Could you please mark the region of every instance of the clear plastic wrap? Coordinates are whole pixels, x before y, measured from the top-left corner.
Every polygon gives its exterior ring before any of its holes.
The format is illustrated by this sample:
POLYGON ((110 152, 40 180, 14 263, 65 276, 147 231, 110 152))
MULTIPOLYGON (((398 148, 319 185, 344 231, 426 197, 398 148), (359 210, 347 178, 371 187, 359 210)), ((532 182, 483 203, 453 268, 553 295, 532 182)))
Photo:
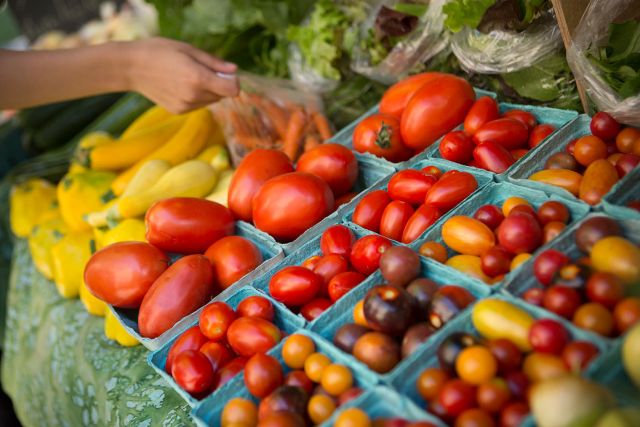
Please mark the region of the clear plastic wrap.
POLYGON ((561 34, 554 15, 550 10, 539 15, 525 30, 518 32, 514 31, 494 30, 486 34, 474 29, 466 27, 451 37, 451 48, 463 68, 468 71, 483 74, 497 74, 513 72, 529 67, 561 47, 561 34))
MULTIPOLYGON (((598 67, 587 55, 607 44, 609 36, 611 22, 619 22, 629 19, 637 18, 640 11, 635 0, 613 0, 603 1, 591 0, 580 22, 574 32, 572 42, 567 50, 567 60, 577 80, 582 83, 590 99, 594 102, 598 109, 609 113, 620 122, 635 126, 640 126, 640 92, 625 98, 621 97, 603 78, 605 71, 602 67, 598 67)), ((635 40, 628 39, 625 48, 635 40)))
POLYGON ((288 59, 287 63, 290 75, 293 81, 315 92, 326 93, 336 89, 341 80, 339 80, 325 77, 309 66, 306 63, 298 46, 294 43, 290 43, 288 50, 288 59))

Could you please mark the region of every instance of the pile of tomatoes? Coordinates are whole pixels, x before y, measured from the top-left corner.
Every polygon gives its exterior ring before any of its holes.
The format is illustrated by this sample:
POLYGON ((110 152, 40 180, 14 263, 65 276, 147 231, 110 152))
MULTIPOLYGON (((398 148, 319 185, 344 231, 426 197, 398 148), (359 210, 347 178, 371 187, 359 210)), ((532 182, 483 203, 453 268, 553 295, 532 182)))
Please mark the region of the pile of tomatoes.
POLYGON ((620 226, 612 218, 597 216, 587 220, 580 225, 575 234, 575 242, 584 257, 573 261, 564 253, 554 249, 546 250, 536 257, 533 267, 535 276, 542 287, 536 287, 526 290, 521 296, 528 302, 542 307, 572 321, 576 326, 603 336, 610 337, 621 335, 640 319, 640 298, 630 295, 632 286, 640 280, 640 248, 632 242, 624 238, 620 226))
POLYGON ((252 400, 241 398, 234 398, 227 403, 222 411, 220 423, 222 427, 240 426, 253 427, 259 424, 262 427, 303 427, 307 425, 318 425, 328 419, 339 406, 360 395, 363 391, 355 386, 355 382, 351 369, 341 364, 333 363, 327 355, 317 351, 314 341, 308 335, 293 334, 284 341, 281 352, 281 357, 289 372, 285 374, 285 369, 275 357, 264 354, 256 354, 248 360, 244 369, 244 383, 249 393, 260 401, 257 406, 252 400))
POLYGON ((84 280, 89 290, 98 298, 116 307, 130 309, 139 309, 138 324, 141 336, 155 338, 168 330, 178 321, 207 303, 211 298, 234 283, 262 263, 263 257, 257 246, 250 240, 240 236, 234 236, 235 222, 231 212, 225 207, 215 202, 193 198, 170 198, 158 202, 148 210, 145 218, 147 242, 123 242, 107 246, 94 254, 85 267, 84 280), (172 264, 167 254, 178 254, 185 255, 172 264))
POLYGON ((489 284, 497 283, 503 279, 504 275, 521 265, 536 249, 552 240, 562 232, 570 220, 570 212, 565 205, 557 201, 545 201, 537 210, 524 198, 514 196, 506 199, 500 207, 490 204, 481 206, 472 217, 461 215, 451 217, 444 223, 441 232, 444 243, 451 249, 459 254, 449 258, 446 247, 438 242, 432 241, 425 242, 419 249, 421 254, 459 270, 489 284))
POLYGON ((555 127, 549 124, 538 124, 536 117, 529 112, 518 109, 509 110, 500 116, 498 103, 492 97, 482 97, 475 102, 467 114, 464 121, 464 130, 455 131, 447 133, 439 144, 440 155, 445 159, 455 162, 481 168, 498 174, 504 172, 519 159, 555 131, 555 127))
POLYGON ((476 190, 478 186, 477 181, 473 175, 467 172, 451 170, 443 174, 441 170, 435 166, 428 166, 420 170, 408 169, 397 172, 390 179, 387 186, 387 190, 376 190, 365 195, 356 206, 352 216, 352 222, 362 227, 399 242, 410 243, 421 236, 427 228, 437 221, 442 215, 450 210, 476 190))
POLYGON ((256 355, 262 355, 281 341, 282 333, 274 323, 276 315, 273 305, 268 299, 260 296, 249 296, 238 304, 236 311, 224 302, 212 302, 203 309, 199 318, 199 324, 187 330, 174 342, 169 351, 165 365, 165 370, 170 373, 178 385, 197 398, 201 398, 219 388, 244 369, 249 361, 256 355))
POLYGON ((268 288, 269 294, 275 299, 293 310, 298 310, 309 321, 315 319, 341 297, 359 284, 370 274, 378 268, 381 255, 393 245, 388 239, 377 235, 368 235, 356 240, 352 230, 345 225, 334 225, 325 230, 320 239, 320 248, 321 254, 310 257, 299 266, 286 266, 271 276, 268 288))
POLYGON ((376 418, 372 421, 368 414, 360 408, 350 408, 341 412, 336 418, 334 425, 334 427, 435 427, 432 423, 424 421, 410 421, 403 418, 388 418, 382 417, 376 418))
POLYGON ((558 152, 550 156, 546 161, 544 169, 531 175, 529 179, 563 188, 590 205, 597 205, 614 185, 640 163, 640 129, 628 127, 622 130, 619 123, 608 114, 604 112, 599 112, 591 118, 590 129, 592 134, 583 136, 573 140, 567 144, 564 152, 558 152))

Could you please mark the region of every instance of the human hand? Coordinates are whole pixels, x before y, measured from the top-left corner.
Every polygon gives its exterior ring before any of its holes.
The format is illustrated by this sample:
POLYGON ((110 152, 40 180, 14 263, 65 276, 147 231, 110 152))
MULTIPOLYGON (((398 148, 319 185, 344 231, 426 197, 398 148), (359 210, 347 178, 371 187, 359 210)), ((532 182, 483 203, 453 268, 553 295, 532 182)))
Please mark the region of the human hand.
POLYGON ((153 38, 129 43, 127 47, 129 83, 130 89, 141 93, 156 103, 174 113, 183 113, 212 103, 223 97, 237 96, 240 90, 236 74, 237 66, 222 60, 182 42, 160 38, 153 38))

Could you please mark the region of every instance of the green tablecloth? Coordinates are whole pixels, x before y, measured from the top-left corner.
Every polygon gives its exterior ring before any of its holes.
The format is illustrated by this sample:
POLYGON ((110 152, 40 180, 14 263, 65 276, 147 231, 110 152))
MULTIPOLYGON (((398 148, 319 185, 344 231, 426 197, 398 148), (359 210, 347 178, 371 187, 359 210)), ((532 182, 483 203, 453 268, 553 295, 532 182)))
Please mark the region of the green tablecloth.
POLYGON ((26 241, 16 241, 8 297, 8 309, 3 351, 2 386, 12 399, 17 414, 24 426, 79 426, 83 425, 102 426, 180 426, 193 424, 186 403, 146 363, 147 350, 143 347, 124 348, 106 339, 103 332, 103 319, 88 315, 78 299, 66 300, 57 295, 54 284, 37 272, 31 260, 26 241))

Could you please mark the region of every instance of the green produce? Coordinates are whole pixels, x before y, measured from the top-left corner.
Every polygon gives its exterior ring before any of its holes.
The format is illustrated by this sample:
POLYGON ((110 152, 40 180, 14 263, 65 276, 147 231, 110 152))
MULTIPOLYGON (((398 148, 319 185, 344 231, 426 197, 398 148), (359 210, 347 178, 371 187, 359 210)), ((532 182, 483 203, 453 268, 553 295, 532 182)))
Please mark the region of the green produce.
POLYGON ((610 410, 598 420, 597 424, 593 427, 632 427, 640 425, 640 409, 634 408, 625 408, 621 409, 614 409, 610 410))
POLYGON ((488 32, 492 29, 522 29, 531 23, 537 12, 547 4, 547 0, 523 0, 519 1, 499 0, 452 0, 443 5, 443 11, 446 16, 444 24, 450 31, 458 32, 465 26, 472 28, 477 28, 484 32, 488 32))
POLYGON ((622 350, 622 359, 625 370, 637 387, 640 388, 640 364, 639 360, 640 352, 640 324, 638 324, 629 330, 624 340, 622 350))

